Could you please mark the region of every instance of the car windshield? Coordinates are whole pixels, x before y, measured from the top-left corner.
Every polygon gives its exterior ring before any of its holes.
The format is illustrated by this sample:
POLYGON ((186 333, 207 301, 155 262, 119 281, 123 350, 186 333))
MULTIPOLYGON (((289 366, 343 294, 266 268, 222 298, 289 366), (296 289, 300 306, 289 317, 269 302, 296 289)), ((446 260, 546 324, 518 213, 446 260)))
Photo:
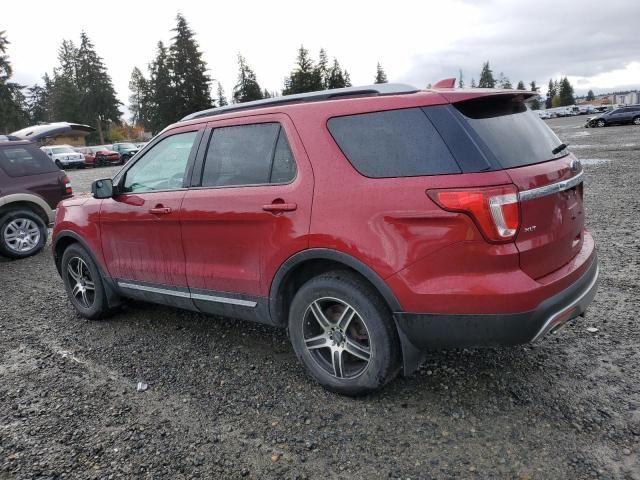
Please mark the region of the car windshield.
POLYGON ((130 143, 121 143, 117 145, 121 148, 130 149, 135 149, 137 148, 134 144, 130 143))
POLYGON ((103 149, 102 147, 91 147, 90 149, 93 154, 94 152, 94 154, 103 149))
POLYGON ((72 153, 76 153, 72 148, 68 147, 55 147, 51 149, 51 150, 53 154, 61 154, 72 153))

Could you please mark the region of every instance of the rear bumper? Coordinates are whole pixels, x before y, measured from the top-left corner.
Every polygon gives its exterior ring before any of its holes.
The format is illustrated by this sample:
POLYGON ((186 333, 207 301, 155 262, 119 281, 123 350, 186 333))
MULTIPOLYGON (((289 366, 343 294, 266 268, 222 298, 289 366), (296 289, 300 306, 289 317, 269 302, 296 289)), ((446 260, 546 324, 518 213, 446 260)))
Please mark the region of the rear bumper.
POLYGON ((596 294, 599 271, 597 258, 594 253, 592 262, 584 274, 568 287, 543 301, 534 310, 518 313, 494 314, 431 314, 398 312, 394 316, 403 346, 405 361, 405 373, 412 356, 414 361, 417 353, 426 349, 467 347, 474 346, 505 346, 522 344, 538 340, 567 321, 584 313, 596 294))

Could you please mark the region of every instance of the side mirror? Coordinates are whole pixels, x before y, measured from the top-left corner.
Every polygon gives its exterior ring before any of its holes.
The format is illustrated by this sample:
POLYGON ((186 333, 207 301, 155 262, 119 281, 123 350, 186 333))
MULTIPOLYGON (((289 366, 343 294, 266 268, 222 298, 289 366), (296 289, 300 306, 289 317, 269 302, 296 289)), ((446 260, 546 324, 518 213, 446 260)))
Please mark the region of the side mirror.
POLYGON ((99 199, 112 198, 114 195, 114 191, 112 179, 101 179, 93 182, 91 186, 91 190, 93 197, 99 199))

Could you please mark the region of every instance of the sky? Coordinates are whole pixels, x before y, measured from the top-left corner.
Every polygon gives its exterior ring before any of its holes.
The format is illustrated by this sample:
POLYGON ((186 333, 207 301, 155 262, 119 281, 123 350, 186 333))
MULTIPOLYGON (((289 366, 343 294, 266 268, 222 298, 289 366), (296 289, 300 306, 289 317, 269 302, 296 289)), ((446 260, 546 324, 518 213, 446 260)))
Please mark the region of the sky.
POLYGON ((128 84, 132 69, 137 66, 145 73, 155 54, 157 41, 170 42, 177 12, 184 15, 195 33, 212 78, 220 81, 229 98, 237 79, 237 54, 241 53, 256 73, 259 85, 270 90, 282 90, 284 77, 293 69, 298 47, 302 44, 316 57, 323 46, 331 59, 335 56, 349 72, 354 86, 373 83, 377 62, 381 63, 391 82, 408 83, 422 88, 443 78, 458 76, 460 69, 467 85, 479 76, 483 61, 489 60, 496 77, 502 72, 513 82, 536 80, 544 92, 549 79, 567 75, 578 94, 640 88, 640 43, 639 38, 640 0, 609 0, 602 2, 587 0, 538 0, 534 2, 514 0, 366 1, 326 0, 307 6, 306 2, 277 0, 232 2, 195 0, 167 1, 120 1, 75 3, 64 9, 64 3, 47 0, 31 0, 26 10, 17 4, 3 9, 0 24, 10 42, 8 53, 14 69, 14 81, 28 85, 39 82, 45 72, 51 72, 57 64, 57 49, 64 38, 78 41, 81 30, 86 31, 107 66, 120 100, 126 105, 129 93, 128 84))

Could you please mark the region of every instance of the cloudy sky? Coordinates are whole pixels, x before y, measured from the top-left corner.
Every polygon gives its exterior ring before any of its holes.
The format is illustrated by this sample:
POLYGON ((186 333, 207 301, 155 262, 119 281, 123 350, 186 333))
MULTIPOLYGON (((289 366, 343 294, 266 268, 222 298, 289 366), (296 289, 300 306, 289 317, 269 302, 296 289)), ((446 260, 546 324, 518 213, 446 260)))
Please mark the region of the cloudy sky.
POLYGON ((135 65, 144 71, 154 55, 158 40, 169 42, 178 10, 185 16, 196 34, 212 77, 220 81, 229 97, 236 80, 236 53, 242 53, 256 73, 260 84, 270 90, 281 90, 284 78, 293 66, 298 46, 302 44, 315 55, 322 46, 348 70, 355 85, 372 83, 377 61, 384 66, 390 81, 408 83, 421 87, 445 77, 457 76, 461 69, 467 84, 478 79, 482 61, 489 60, 496 76, 502 71, 513 82, 535 80, 544 87, 551 77, 568 76, 580 94, 591 88, 601 92, 640 87, 640 47, 639 38, 640 0, 608 0, 604 2, 577 0, 552 1, 480 0, 426 1, 325 1, 308 6, 302 1, 221 1, 211 2, 192 0, 120 1, 73 3, 66 9, 63 2, 31 0, 26 8, 3 8, 0 31, 5 29, 10 42, 9 53, 15 72, 15 81, 31 85, 56 66, 56 52, 63 38, 77 40, 82 29, 86 31, 108 67, 120 99, 127 104, 129 75, 135 65))

